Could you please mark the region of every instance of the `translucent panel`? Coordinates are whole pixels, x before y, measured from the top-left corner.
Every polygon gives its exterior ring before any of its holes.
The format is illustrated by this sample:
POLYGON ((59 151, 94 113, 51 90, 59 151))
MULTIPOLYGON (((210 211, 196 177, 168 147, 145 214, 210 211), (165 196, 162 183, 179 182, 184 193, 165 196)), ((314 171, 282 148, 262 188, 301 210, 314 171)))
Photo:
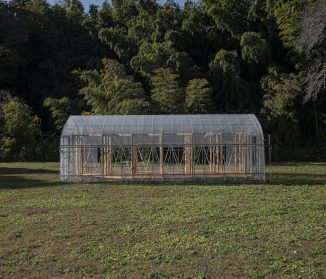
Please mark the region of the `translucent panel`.
POLYGON ((62 132, 62 136, 71 135, 77 135, 90 136, 94 134, 111 135, 127 134, 142 135, 163 134, 163 135, 186 134, 200 134, 204 135, 212 133, 247 133, 258 136, 262 135, 262 130, 260 124, 257 119, 253 114, 216 115, 118 115, 112 115, 82 116, 70 116, 62 132))

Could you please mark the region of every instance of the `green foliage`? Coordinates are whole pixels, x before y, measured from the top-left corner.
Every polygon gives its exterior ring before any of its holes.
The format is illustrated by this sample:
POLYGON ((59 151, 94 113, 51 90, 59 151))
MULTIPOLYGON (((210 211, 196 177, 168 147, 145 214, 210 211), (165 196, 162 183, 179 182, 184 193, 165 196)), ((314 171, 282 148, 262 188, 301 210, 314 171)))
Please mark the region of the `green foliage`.
POLYGON ((135 16, 137 12, 136 8, 135 3, 134 1, 122 0, 112 0, 112 11, 113 19, 117 22, 121 24, 126 23, 131 17, 135 16))
POLYGON ((193 79, 189 81, 185 91, 186 93, 185 105, 187 113, 210 113, 214 111, 214 104, 212 96, 213 90, 209 82, 205 79, 193 79))
POLYGON ((5 102, 1 107, 0 113, 2 116, 3 128, 1 129, 0 140, 0 159, 5 160, 33 160, 33 154, 36 142, 36 139, 39 134, 39 118, 32 115, 31 109, 28 105, 17 99, 12 99, 5 102))
POLYGON ((269 52, 268 44, 265 40, 261 38, 260 34, 255 32, 246 32, 242 34, 240 41, 241 51, 243 60, 247 61, 249 63, 265 64, 268 60, 270 55, 269 52))
POLYGON ((278 69, 274 67, 268 69, 268 74, 262 78, 262 88, 264 91, 264 96, 263 113, 269 117, 282 117, 295 120, 294 110, 293 110, 296 98, 300 93, 301 87, 298 77, 293 74, 280 73, 278 69))
POLYGON ((279 1, 278 6, 274 12, 276 22, 280 31, 280 36, 282 40, 285 47, 292 48, 296 46, 300 30, 299 22, 300 18, 299 14, 302 7, 302 1, 298 0, 292 0, 288 1, 279 1))
POLYGON ((118 114, 123 114, 128 115, 126 114, 135 115, 147 113, 152 113, 153 111, 150 102, 143 99, 133 98, 135 99, 125 98, 127 99, 122 99, 116 106, 116 110, 118 114))
POLYGON ((84 104, 83 106, 83 102, 77 99, 72 100, 66 97, 60 98, 62 99, 57 99, 49 97, 50 98, 46 98, 43 105, 48 108, 51 112, 51 114, 57 129, 61 130, 66 122, 70 115, 76 115, 80 114, 83 110, 84 104))
POLYGON ((119 58, 124 59, 130 59, 135 53, 135 47, 136 47, 133 41, 127 36, 127 32, 125 28, 104 28, 100 30, 99 34, 99 38, 104 42, 110 46, 110 47, 119 58))
POLYGON ((178 80, 178 75, 174 73, 170 69, 166 68, 160 68, 155 70, 152 78, 151 79, 151 96, 156 105, 158 109, 158 112, 162 113, 171 114, 178 114, 183 113, 184 109, 184 89, 179 85, 178 80))
MULTIPOLYGON (((79 0, 64 0, 52 6, 45 0, 0 0, 0 90, 6 90, 30 105, 34 113, 42 118, 42 139, 52 135, 58 136, 57 130, 61 128, 69 114, 90 110, 86 113, 134 114, 143 113, 179 113, 199 111, 217 113, 254 113, 260 118, 265 132, 275 134, 279 132, 277 123, 285 123, 283 131, 295 131, 299 146, 308 146, 318 138, 322 139, 326 129, 323 119, 325 112, 325 31, 325 7, 324 0, 309 1, 293 0, 286 1, 276 0, 249 1, 245 0, 205 0, 197 2, 186 1, 182 7, 172 0, 163 4, 154 0, 124 0, 104 1, 101 7, 91 4, 87 13, 79 0), (304 98, 299 94, 292 94, 297 85, 306 93, 304 98), (272 66, 282 69, 275 77, 269 70, 272 66), (293 73, 296 78, 282 73, 293 73), (89 108, 82 107, 82 103, 87 103, 89 108), (188 84, 188 92, 184 92, 188 84)), ((285 135, 275 141, 286 144, 292 150, 285 135)), ((9 139, 7 145, 13 144, 9 139)))
POLYGON ((82 22, 82 20, 84 17, 84 8, 81 1, 79 0, 60 0, 63 2, 60 2, 60 3, 65 10, 68 18, 73 21, 78 22, 82 22))
POLYGON ((99 71, 95 70, 77 71, 75 72, 84 83, 85 87, 81 88, 80 92, 84 97, 87 103, 95 114, 139 114, 146 113, 150 107, 141 83, 135 82, 131 76, 127 75, 125 67, 116 60, 108 59, 102 59, 104 68, 99 71))
POLYGON ((31 11, 39 14, 43 14, 47 12, 49 12, 49 4, 45 1, 47 0, 32 0, 27 2, 26 3, 26 8, 31 11))
POLYGON ((148 41, 148 39, 154 31, 155 29, 153 25, 154 25, 154 23, 153 14, 149 14, 148 11, 145 11, 141 10, 139 16, 131 19, 130 18, 128 32, 128 37, 133 41, 139 46, 147 41, 148 41))
POLYGON ((179 52, 175 50, 169 42, 151 44, 147 42, 145 42, 140 46, 138 54, 131 59, 131 65, 134 70, 138 72, 145 77, 150 78, 155 70, 159 68, 171 68, 174 72, 185 75, 189 72, 192 65, 192 61, 185 52, 179 52))
POLYGON ((39 139, 37 144, 34 149, 35 154, 34 154, 32 159, 33 161, 46 162, 58 162, 60 159, 60 138, 46 135, 39 139))
POLYGON ((101 8, 98 12, 97 17, 97 22, 100 28, 101 26, 102 28, 111 26, 113 23, 112 13, 112 9, 107 0, 105 0, 102 4, 101 8))
POLYGON ((294 113, 298 95, 300 94, 302 88, 297 76, 293 74, 280 73, 278 69, 273 67, 269 69, 268 75, 264 76, 262 80, 262 87, 264 91, 264 95, 262 111, 262 115, 265 119, 265 127, 272 135, 274 146, 274 154, 277 159, 284 159, 295 154, 297 150, 299 142, 298 140, 299 136, 298 121, 297 115, 294 113))
POLYGON ((254 96, 256 90, 253 84, 248 82, 240 76, 241 70, 240 63, 240 59, 235 51, 227 51, 222 49, 216 53, 215 58, 210 64, 210 68, 217 93, 216 98, 220 111, 225 111, 235 113, 241 113, 252 112, 253 105, 252 102, 252 96, 254 96))
POLYGON ((223 49, 220 49, 216 54, 214 60, 210 63, 210 67, 211 71, 218 71, 234 76, 239 75, 240 69, 240 65, 238 57, 236 51, 227 51, 223 49))
POLYGON ((164 40, 166 33, 170 30, 174 30, 178 28, 180 24, 181 14, 180 16, 181 11, 180 8, 177 3, 172 1, 168 1, 158 9, 156 15, 156 19, 154 23, 155 29, 151 36, 151 40, 156 43, 160 43, 165 41, 164 40))
POLYGON ((252 1, 240 0, 236 1, 230 0, 222 0, 218 1, 210 0, 205 0, 204 2, 207 7, 209 12, 213 18, 217 27, 221 30, 228 33, 231 37, 235 38, 239 38, 243 31, 243 30, 247 28, 248 24, 247 20, 249 11, 252 5, 256 5, 252 1))

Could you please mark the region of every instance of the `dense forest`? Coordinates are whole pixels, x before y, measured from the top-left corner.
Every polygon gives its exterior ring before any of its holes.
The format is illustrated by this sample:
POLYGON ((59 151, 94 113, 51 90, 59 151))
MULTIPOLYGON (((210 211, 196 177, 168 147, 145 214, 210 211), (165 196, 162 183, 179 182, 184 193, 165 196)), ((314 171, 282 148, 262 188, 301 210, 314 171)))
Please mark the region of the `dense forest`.
POLYGON ((183 7, 172 1, 161 4, 153 0, 114 0, 103 3, 101 7, 90 5, 87 13, 79 0, 63 0, 52 6, 44 0, 22 0, 6 1, 0 0, 0 160, 57 160, 59 156, 59 133, 70 114, 148 114, 215 113, 254 113, 262 123, 265 134, 271 134, 274 160, 321 160, 326 158, 326 0, 308 1, 298 0, 205 0, 198 2, 187 1, 183 7))

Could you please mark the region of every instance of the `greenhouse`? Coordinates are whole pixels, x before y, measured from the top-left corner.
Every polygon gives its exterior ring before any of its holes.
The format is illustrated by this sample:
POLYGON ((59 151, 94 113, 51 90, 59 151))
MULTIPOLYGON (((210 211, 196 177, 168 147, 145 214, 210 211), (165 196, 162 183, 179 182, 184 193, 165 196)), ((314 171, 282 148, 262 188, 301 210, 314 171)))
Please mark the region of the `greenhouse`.
POLYGON ((80 181, 105 181, 186 180, 246 180, 265 181, 265 173, 264 137, 260 123, 253 114, 206 114, 202 115, 108 115, 86 116, 70 116, 63 129, 60 142, 60 160, 61 180, 69 182, 80 181))

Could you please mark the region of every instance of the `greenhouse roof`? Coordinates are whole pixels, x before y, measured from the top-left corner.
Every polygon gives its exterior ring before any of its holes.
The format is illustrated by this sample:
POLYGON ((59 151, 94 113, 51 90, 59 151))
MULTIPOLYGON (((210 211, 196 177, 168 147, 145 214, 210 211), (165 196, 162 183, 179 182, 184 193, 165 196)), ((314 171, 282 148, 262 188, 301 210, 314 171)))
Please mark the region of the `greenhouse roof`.
POLYGON ((145 135, 154 135, 161 134, 165 135, 182 134, 198 134, 237 133, 243 133, 255 135, 263 135, 260 123, 254 114, 204 114, 192 115, 188 115, 102 115, 80 116, 70 116, 65 125, 62 132, 62 136, 69 135, 120 135, 124 134, 145 135))

